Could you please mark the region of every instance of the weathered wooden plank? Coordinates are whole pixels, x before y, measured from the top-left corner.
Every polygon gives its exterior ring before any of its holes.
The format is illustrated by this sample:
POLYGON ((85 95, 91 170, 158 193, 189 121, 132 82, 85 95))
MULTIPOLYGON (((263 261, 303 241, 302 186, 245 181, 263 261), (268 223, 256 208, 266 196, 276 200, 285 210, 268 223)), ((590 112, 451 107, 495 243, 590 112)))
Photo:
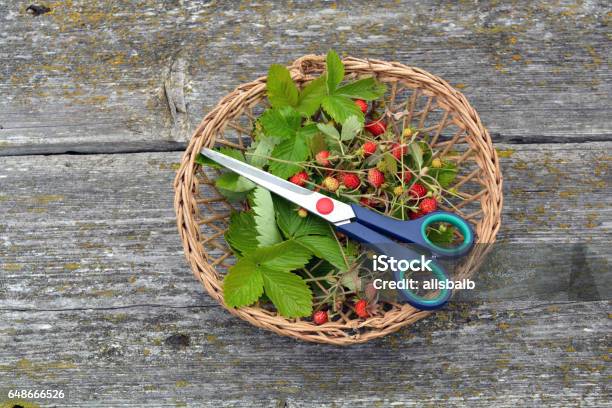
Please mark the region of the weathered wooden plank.
POLYGON ((183 406, 208 407, 313 407, 432 406, 508 407, 521 406, 565 406, 602 407, 609 403, 609 355, 610 327, 609 306, 607 301, 563 304, 490 304, 440 313, 398 333, 368 344, 345 348, 302 343, 251 327, 213 306, 179 308, 143 306, 105 310, 68 310, 60 312, 1 312, 0 317, 0 402, 9 389, 63 389, 69 396, 63 401, 49 401, 43 406, 82 407, 183 406))
MULTIPOLYGON (((0 165, 0 211, 3 215, 0 225, 0 267, 9 291, 3 302, 6 307, 21 308, 58 309, 96 307, 112 307, 152 303, 179 307, 206 304, 201 288, 196 284, 183 260, 182 249, 175 224, 172 183, 180 153, 142 153, 114 155, 74 155, 5 157, 0 165)), ((580 144, 526 145, 500 146, 502 158, 506 195, 501 240, 508 244, 583 244, 590 251, 609 256, 608 248, 611 237, 612 208, 609 198, 609 170, 611 142, 580 144)))
MULTIPOLYGON (((381 340, 351 348, 316 346, 278 337, 232 317, 201 291, 185 264, 174 222, 171 185, 179 153, 143 153, 114 155, 4 157, 0 165, 0 274, 0 395, 4 397, 9 389, 65 389, 70 396, 63 402, 51 401, 47 406, 328 406, 333 401, 340 406, 385 406, 395 402, 405 406, 450 405, 488 406, 561 405, 602 406, 609 400, 608 382, 609 302, 532 303, 515 302, 457 306, 381 340)), ((505 218, 501 238, 508 242, 610 242, 609 160, 611 143, 500 146, 506 189, 505 218)))
POLYGON ((437 73, 464 91, 498 141, 609 140, 612 136, 612 119, 608 112, 611 89, 609 62, 608 9, 603 1, 576 4, 533 2, 483 4, 471 2, 435 4, 425 1, 374 4, 359 0, 349 4, 301 2, 282 3, 266 1, 250 5, 237 2, 151 2, 129 3, 78 1, 52 3, 51 12, 35 17, 25 12, 27 3, 11 1, 0 4, 0 113, 0 155, 39 153, 43 144, 47 152, 77 151, 98 152, 139 149, 145 143, 154 151, 186 140, 191 129, 222 95, 239 84, 264 74, 271 62, 287 62, 306 53, 322 53, 331 47, 351 55, 400 61, 437 73))

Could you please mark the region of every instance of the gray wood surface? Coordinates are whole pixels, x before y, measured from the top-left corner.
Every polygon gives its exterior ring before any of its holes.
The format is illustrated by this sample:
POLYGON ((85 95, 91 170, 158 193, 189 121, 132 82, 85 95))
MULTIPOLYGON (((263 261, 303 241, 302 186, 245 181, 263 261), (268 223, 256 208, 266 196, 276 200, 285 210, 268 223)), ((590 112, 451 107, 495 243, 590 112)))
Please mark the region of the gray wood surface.
MULTIPOLYGON (((204 294, 186 266, 175 228, 171 184, 179 152, 110 155, 5 157, 0 167, 3 188, 0 204, 2 214, 0 254, 4 293, 0 302, 0 333, 6 341, 0 344, 2 388, 62 387, 71 394, 60 406, 181 405, 242 406, 302 406, 327 405, 386 406, 392 402, 415 406, 449 404, 479 406, 602 404, 608 398, 607 377, 610 320, 608 302, 492 302, 456 307, 383 339, 359 347, 341 348, 304 344, 257 329, 231 316, 204 294)), ((611 142, 609 143, 500 145, 504 173, 506 202, 501 240, 514 243, 610 241, 610 203, 606 201, 609 178, 608 168, 591 175, 591 163, 610 153, 611 142), (575 184, 588 173, 592 183, 578 192, 575 184), (548 162, 547 167, 524 169, 526 162, 548 162), (581 208, 597 202, 595 219, 581 208)))
POLYGON ((76 1, 53 4, 49 13, 34 17, 24 11, 29 3, 9 0, 0 3, 0 94, 0 148, 4 155, 49 152, 105 152, 180 149, 193 127, 221 96, 241 83, 265 74, 270 63, 287 63, 306 53, 325 53, 329 47, 351 55, 392 60, 424 68, 458 86, 474 104, 497 141, 612 140, 612 117, 609 113, 611 85, 609 63, 609 7, 604 0, 585 3, 529 2, 381 2, 379 7, 366 0, 347 3, 275 2, 240 3, 235 1, 219 2, 146 1, 135 3, 76 1))
MULTIPOLYGON (((609 166, 612 155, 609 6, 605 1, 576 2, 310 2, 165 1, 119 2, 72 1, 47 3, 51 12, 37 16, 27 13, 28 1, 0 1, 0 407, 28 404, 6 400, 10 389, 64 389, 66 400, 34 401, 42 407, 151 407, 474 406, 610 406, 610 303, 605 292, 602 301, 487 301, 458 305, 382 339, 350 348, 315 345, 280 337, 232 317, 204 293, 185 263, 172 208, 172 180, 189 132, 221 96, 238 85, 265 73, 270 63, 287 63, 304 53, 324 53, 330 48, 357 56, 401 61, 444 77, 467 95, 492 133, 502 157, 505 201, 500 241, 507 246, 553 245, 584 248, 590 256, 572 262, 593 272, 596 282, 608 284, 612 219, 609 166)), ((515 248, 507 259, 509 274, 520 283, 521 252, 515 248)))

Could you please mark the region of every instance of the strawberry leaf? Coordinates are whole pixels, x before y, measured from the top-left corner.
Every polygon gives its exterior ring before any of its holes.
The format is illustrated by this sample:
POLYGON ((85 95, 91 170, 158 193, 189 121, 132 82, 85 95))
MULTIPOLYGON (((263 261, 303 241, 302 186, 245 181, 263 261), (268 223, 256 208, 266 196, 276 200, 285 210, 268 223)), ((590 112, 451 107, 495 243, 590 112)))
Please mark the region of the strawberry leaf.
POLYGON ((242 258, 233 266, 229 269, 229 273, 224 277, 223 292, 225 303, 230 307, 240 307, 249 305, 255 302, 263 294, 264 284, 263 278, 260 271, 252 260, 248 258, 242 258))
POLYGON ((366 100, 373 100, 379 98, 385 94, 386 88, 385 84, 379 82, 372 78, 367 78, 352 82, 340 87, 335 90, 334 94, 345 96, 351 98, 356 98, 366 100))
POLYGON ((451 162, 445 162, 441 168, 430 168, 429 174, 433 177, 437 179, 441 187, 445 188, 449 186, 453 182, 456 177, 457 173, 457 169, 455 164, 451 162))
POLYGON ((252 153, 249 159, 251 165, 261 168, 268 164, 269 156, 270 156, 274 148, 279 142, 279 138, 263 136, 259 138, 252 153))
POLYGON ((267 84, 267 96, 272 106, 276 108, 288 106, 296 106, 298 101, 298 89, 293 81, 287 68, 281 65, 273 64, 268 71, 267 84))
POLYGON ((344 68, 343 64, 338 55, 334 50, 330 50, 327 55, 326 61, 327 69, 327 91, 329 95, 333 94, 336 89, 343 79, 344 77, 344 68))
POLYGON ((233 212, 230 217, 230 224, 228 230, 224 236, 226 241, 234 251, 243 256, 255 250, 259 245, 255 223, 254 215, 252 211, 246 212, 233 212))
POLYGON ((298 269, 304 267, 308 262, 312 255, 310 251, 292 240, 290 240, 271 246, 258 249, 253 255, 256 260, 259 264, 271 269, 282 271, 286 271, 298 269))
POLYGON ((307 84, 299 95, 299 99, 296 110, 302 114, 308 117, 312 116, 319 108, 323 98, 326 94, 326 76, 325 74, 307 84))
POLYGON ((283 141, 273 149, 272 156, 275 158, 280 160, 278 161, 272 160, 269 166, 269 172, 277 176, 286 179, 303 168, 298 164, 306 160, 309 155, 309 150, 305 138, 294 136, 283 141))
POLYGON ((301 117, 297 111, 290 107, 283 107, 281 108, 274 108, 266 110, 259 119, 264 131, 267 136, 276 137, 286 139, 295 135, 301 124, 301 117))
POLYGON ((337 95, 328 95, 322 99, 322 107, 336 122, 342 124, 352 115, 356 116, 361 123, 365 120, 361 109, 357 106, 353 100, 345 96, 337 95))
POLYGON ((255 216, 254 215, 255 228, 257 232, 257 240, 261 246, 266 246, 278 243, 282 240, 275 221, 274 207, 270 192, 262 187, 257 187, 252 194, 252 205, 255 216))
POLYGON ((266 295, 270 298, 281 315, 288 317, 301 317, 310 315, 312 312, 312 293, 307 283, 299 276, 290 272, 261 267, 260 269, 263 280, 266 295))
POLYGON ((454 240, 454 232, 455 230, 453 226, 448 226, 444 229, 440 228, 436 229, 432 228, 428 229, 427 233, 427 237, 428 237, 430 241, 437 245, 451 244, 454 240))
POLYGON ((304 218, 300 217, 297 213, 297 206, 279 197, 275 197, 275 206, 277 223, 286 238, 296 238, 307 235, 318 235, 331 236, 331 232, 329 224, 320 218, 313 215, 309 214, 304 218))
POLYGON ((321 236, 307 235, 296 238, 296 242, 308 249, 310 251, 316 256, 327 261, 336 267, 341 270, 347 270, 348 266, 342 252, 339 244, 334 237, 326 236, 321 236))
POLYGON ((318 123, 317 128, 324 134, 330 137, 336 141, 340 140, 340 134, 336 128, 332 124, 318 123))
POLYGON ((241 176, 236 173, 230 172, 226 172, 221 175, 216 179, 215 184, 216 188, 222 193, 226 192, 233 193, 245 193, 255 188, 255 184, 245 178, 241 176))
POLYGON ((343 141, 350 141, 361 131, 363 127, 363 123, 359 120, 357 116, 351 114, 343 124, 340 139, 343 141))

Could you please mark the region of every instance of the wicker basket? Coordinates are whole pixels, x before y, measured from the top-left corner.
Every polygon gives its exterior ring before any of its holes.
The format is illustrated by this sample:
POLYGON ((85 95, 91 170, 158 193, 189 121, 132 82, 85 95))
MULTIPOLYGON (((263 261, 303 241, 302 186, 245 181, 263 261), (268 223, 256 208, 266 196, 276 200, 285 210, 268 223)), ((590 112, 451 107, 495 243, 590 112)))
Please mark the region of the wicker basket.
MULTIPOLYGON (((492 243, 499 228, 502 203, 502 178, 495 149, 477 113, 462 94, 443 80, 421 69, 378 60, 366 60, 348 57, 344 59, 346 75, 350 78, 373 76, 389 85, 386 97, 387 117, 390 126, 413 125, 430 133, 430 144, 449 160, 454 160, 461 168, 453 186, 461 197, 453 202, 455 208, 441 208, 456 212, 474 225, 478 243, 492 243)), ((196 164, 194 160, 202 148, 217 145, 245 148, 248 144, 253 121, 267 106, 265 76, 240 86, 224 97, 204 119, 195 132, 183 156, 175 181, 175 204, 178 226, 185 253, 194 274, 202 283, 209 294, 223 305, 222 275, 231 264, 233 256, 223 237, 232 207, 214 188, 215 173, 196 164)), ((384 313, 364 320, 351 313, 342 313, 340 319, 318 326, 308 320, 288 319, 262 307, 227 308, 231 313, 259 327, 271 330, 279 334, 309 341, 339 345, 360 343, 386 335, 427 316, 430 312, 420 311, 407 304, 385 304, 384 313)), ((293 79, 301 86, 320 75, 325 69, 325 57, 309 55, 298 59, 289 68, 293 79)), ((479 244, 460 265, 455 277, 468 277, 484 257, 485 246, 479 244)))

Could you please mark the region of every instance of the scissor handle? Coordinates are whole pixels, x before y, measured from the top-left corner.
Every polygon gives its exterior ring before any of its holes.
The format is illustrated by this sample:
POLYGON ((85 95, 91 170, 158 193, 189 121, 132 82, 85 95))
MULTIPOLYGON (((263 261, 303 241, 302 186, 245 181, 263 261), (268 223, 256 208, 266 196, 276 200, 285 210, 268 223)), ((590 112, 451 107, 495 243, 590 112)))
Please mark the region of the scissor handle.
POLYGON ((376 231, 389 236, 400 241, 413 243, 426 248, 433 253, 441 257, 448 258, 461 257, 468 253, 474 244, 474 233, 470 224, 461 217, 453 213, 444 211, 436 211, 428 214, 416 220, 406 221, 397 220, 367 209, 356 204, 350 204, 355 213, 357 221, 376 231), (458 228, 464 239, 462 243, 453 247, 444 247, 434 244, 427 236, 427 227, 436 222, 446 222, 458 228))
MULTIPOLYGON (((384 254, 399 260, 409 260, 421 258, 421 254, 409 248, 400 245, 394 241, 380 234, 364 225, 357 222, 352 222, 335 227, 339 232, 343 233, 353 239, 368 245, 372 249, 381 255, 384 254)), ((416 308, 422 310, 434 310, 443 307, 448 301, 451 295, 451 290, 445 288, 439 290, 434 298, 421 297, 409 289, 398 289, 402 297, 410 304, 416 308)), ((432 274, 439 280, 445 281, 449 278, 442 266, 433 261, 428 265, 432 270, 432 274)), ((393 275, 394 280, 398 282, 404 279, 404 272, 394 270, 393 275)))

